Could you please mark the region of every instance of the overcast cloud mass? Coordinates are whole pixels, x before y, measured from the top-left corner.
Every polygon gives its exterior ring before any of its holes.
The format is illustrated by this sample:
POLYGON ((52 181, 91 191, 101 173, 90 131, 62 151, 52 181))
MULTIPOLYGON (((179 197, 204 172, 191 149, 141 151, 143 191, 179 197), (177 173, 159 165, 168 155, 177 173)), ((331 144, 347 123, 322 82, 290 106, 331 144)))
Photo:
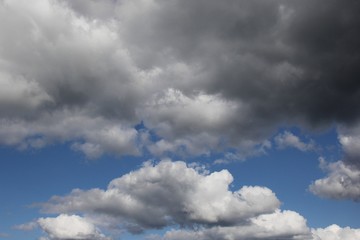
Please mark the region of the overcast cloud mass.
MULTIPOLYGON (((296 1, 274 0, 101 0, 0 0, 0 145, 23 150, 40 149, 55 144, 69 144, 72 150, 80 152, 88 159, 97 159, 107 154, 119 156, 142 156, 146 154, 154 158, 222 155, 216 163, 223 163, 245 159, 267 153, 269 149, 293 148, 303 152, 317 152, 321 148, 311 139, 302 139, 289 131, 277 132, 280 127, 296 127, 309 131, 323 131, 336 127, 343 156, 334 163, 320 157, 320 166, 327 175, 309 184, 309 190, 316 195, 333 199, 360 201, 360 58, 360 2, 355 0, 308 0, 296 1)), ((108 239, 97 227, 100 218, 108 219, 106 228, 119 228, 136 233, 149 229, 180 226, 185 229, 171 230, 159 239, 357 239, 360 230, 333 226, 322 229, 311 229, 300 214, 289 210, 280 210, 280 201, 272 190, 262 186, 245 186, 235 191, 228 190, 233 176, 226 170, 209 174, 198 172, 184 163, 164 161, 156 165, 148 164, 136 171, 113 180, 106 189, 74 190, 66 196, 53 197, 43 207, 44 211, 60 215, 53 218, 40 218, 33 223, 45 231, 50 239, 108 239), (285 224, 274 224, 274 218, 285 224)))

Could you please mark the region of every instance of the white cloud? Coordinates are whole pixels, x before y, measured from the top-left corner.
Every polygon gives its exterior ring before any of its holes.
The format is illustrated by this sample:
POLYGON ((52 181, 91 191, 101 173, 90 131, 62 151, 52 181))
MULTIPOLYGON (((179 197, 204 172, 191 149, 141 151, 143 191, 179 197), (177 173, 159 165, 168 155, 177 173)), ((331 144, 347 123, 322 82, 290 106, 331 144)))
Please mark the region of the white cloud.
POLYGON ((101 234, 94 224, 79 216, 75 215, 68 215, 62 214, 54 218, 40 218, 37 222, 41 229, 47 233, 50 239, 59 240, 73 239, 74 240, 90 240, 88 239, 97 240, 111 240, 102 234, 101 234))
POLYGON ((350 128, 344 128, 346 127, 339 128, 339 141, 342 147, 345 154, 345 160, 360 165, 360 124, 359 126, 355 126, 350 128))
POLYGON ((121 103, 126 98, 131 106, 134 101, 131 99, 137 95, 134 91, 133 85, 128 82, 130 76, 136 72, 126 51, 122 46, 118 38, 116 28, 113 24, 90 20, 78 15, 74 11, 58 1, 38 0, 31 3, 21 0, 13 1, 4 1, 0 6, 0 24, 2 33, 0 37, 1 52, 0 57, 0 107, 1 111, 0 128, 1 144, 14 145, 23 149, 29 147, 39 148, 53 142, 64 141, 76 142, 73 148, 84 152, 90 158, 98 157, 104 152, 135 155, 139 154, 136 144, 136 130, 132 128, 139 120, 131 121, 131 112, 133 108, 121 103), (113 117, 120 112, 121 118, 113 117))
POLYGON ((342 160, 332 163, 326 163, 324 159, 320 157, 320 167, 327 172, 327 177, 317 180, 310 186, 310 190, 315 194, 324 197, 335 199, 350 199, 354 201, 360 201, 360 129, 359 125, 354 125, 356 126, 348 127, 342 126, 338 128, 338 138, 342 148, 344 155, 342 160))
MULTIPOLYGON (((230 191, 229 186, 233 180, 232 175, 226 170, 210 173, 205 166, 198 163, 187 164, 179 161, 175 162, 164 160, 156 164, 145 162, 141 168, 111 181, 105 190, 96 188, 88 190, 74 189, 70 194, 63 196, 54 196, 47 202, 42 204, 42 211, 49 213, 58 213, 57 217, 41 218, 33 222, 17 226, 21 230, 30 230, 38 226, 46 232, 49 239, 108 239, 101 233, 100 229, 118 235, 126 231, 133 233, 139 233, 145 230, 169 227, 175 227, 177 230, 169 230, 162 236, 151 234, 148 239, 171 240, 190 240, 225 239, 229 240, 266 239, 294 239, 308 240, 355 239, 359 233, 360 229, 341 228, 335 225, 330 226, 324 229, 309 229, 305 218, 298 213, 293 211, 279 209, 280 203, 273 192, 268 188, 256 186, 244 186, 236 191, 230 191)), ((329 166, 322 162, 322 166, 329 166)))
POLYGON ((38 227, 38 223, 35 221, 31 221, 33 222, 29 222, 27 223, 14 226, 14 229, 25 231, 30 231, 38 227))
POLYGON ((100 145, 99 144, 89 143, 91 142, 79 143, 77 142, 72 145, 72 148, 75 150, 83 152, 88 159, 96 159, 100 157, 104 152, 100 145))
POLYGON ((148 147, 151 153, 158 155, 168 152, 183 153, 189 153, 193 155, 209 154, 212 151, 217 152, 221 151, 225 147, 232 147, 241 151, 250 151, 259 143, 256 141, 251 145, 246 144, 251 141, 241 140, 234 135, 238 134, 229 126, 240 124, 247 116, 247 108, 239 102, 225 100, 220 94, 213 95, 200 92, 194 93, 187 95, 179 89, 170 88, 158 93, 154 94, 141 114, 142 118, 146 120, 147 126, 151 129, 155 129, 157 134, 163 138, 159 141, 148 147))
POLYGON ((71 110, 55 111, 51 114, 44 114, 38 122, 28 122, 23 120, 9 119, 4 119, 0 120, 0 143, 8 145, 14 145, 24 149, 28 147, 40 148, 50 143, 57 142, 76 141, 73 145, 73 149, 84 152, 87 157, 92 158, 98 157, 105 152, 115 153, 121 155, 139 155, 140 152, 138 142, 140 135, 133 127, 126 124, 123 125, 116 121, 110 121, 104 118, 100 117, 89 118, 86 110, 71 111, 71 110))
POLYGON ((173 128, 162 130, 165 131, 162 135, 169 136, 182 132, 189 133, 213 129, 214 131, 225 128, 230 123, 240 116, 234 114, 238 112, 240 107, 237 103, 224 100, 219 96, 200 93, 192 97, 184 95, 180 90, 174 89, 168 89, 162 94, 154 97, 152 101, 148 103, 147 115, 145 119, 158 124, 170 124, 173 128), (174 132, 167 132, 170 130, 174 132), (183 129, 189 129, 184 131, 183 129))
POLYGON ((320 165, 328 172, 328 176, 325 178, 316 180, 311 186, 310 184, 310 189, 314 194, 325 197, 329 198, 338 199, 351 199, 355 201, 360 201, 360 172, 357 168, 350 165, 346 164, 342 161, 327 164, 321 157, 320 161, 320 165))
POLYGON ((296 212, 290 211, 282 211, 277 210, 276 212, 269 214, 265 214, 251 219, 249 223, 245 225, 225 227, 213 227, 196 231, 178 230, 173 230, 166 233, 162 239, 167 240, 194 240, 221 239, 232 240, 261 239, 300 239, 304 240, 310 238, 309 230, 306 224, 306 220, 296 212))
POLYGON ((346 227, 342 228, 337 225, 334 224, 329 226, 325 228, 322 228, 312 229, 313 239, 316 240, 351 240, 360 239, 360 229, 353 229, 349 227, 346 227))
POLYGON ((271 149, 272 147, 272 143, 268 140, 266 140, 262 142, 246 141, 243 142, 241 147, 239 148, 242 150, 235 152, 224 152, 223 157, 218 159, 214 161, 214 164, 227 164, 236 161, 243 161, 250 157, 257 156, 265 154, 267 154, 267 150, 271 149))
POLYGON ((185 230, 171 230, 165 233, 164 236, 154 236, 150 239, 161 240, 197 240, 220 239, 233 240, 262 239, 266 240, 271 239, 280 239, 319 240, 352 240, 360 238, 360 229, 355 229, 348 227, 342 228, 335 224, 329 226, 324 228, 311 229, 311 232, 306 225, 306 220, 296 212, 288 211, 276 211, 275 213, 271 214, 262 215, 256 218, 252 219, 251 224, 243 226, 221 227, 215 227, 193 231, 185 230))
POLYGON ((86 191, 75 189, 69 195, 62 197, 54 197, 42 206, 45 211, 55 213, 70 213, 75 212, 94 213, 113 218, 121 224, 130 226, 134 229, 158 228, 174 224, 186 225, 203 224, 229 225, 245 221, 250 218, 265 213, 270 213, 279 207, 280 203, 273 192, 269 188, 254 186, 245 186, 238 190, 233 192, 228 189, 230 184, 233 180, 232 175, 226 170, 209 174, 201 168, 201 174, 183 162, 175 162, 163 161, 154 166, 148 163, 138 170, 111 181, 106 190, 94 189, 86 191))
POLYGON ((307 143, 303 142, 299 137, 288 131, 284 131, 286 132, 279 134, 276 136, 275 136, 274 140, 278 148, 283 149, 288 147, 292 147, 297 149, 301 151, 311 151, 315 150, 315 143, 311 140, 307 143))

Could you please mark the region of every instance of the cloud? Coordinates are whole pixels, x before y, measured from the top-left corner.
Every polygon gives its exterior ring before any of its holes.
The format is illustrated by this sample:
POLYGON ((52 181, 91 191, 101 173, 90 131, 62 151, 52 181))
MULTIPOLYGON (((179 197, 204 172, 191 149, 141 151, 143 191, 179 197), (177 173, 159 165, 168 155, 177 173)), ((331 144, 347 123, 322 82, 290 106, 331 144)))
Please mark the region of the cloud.
POLYGON ((216 1, 129 1, 37 0, 33 5, 23 0, 1 1, 0 38, 1 114, 0 125, 1 143, 22 148, 31 147, 42 147, 54 141, 67 141, 73 144, 73 149, 81 151, 90 158, 95 158, 107 153, 139 155, 142 150, 134 139, 135 131, 134 126, 141 122, 165 142, 147 143, 150 152, 159 155, 164 152, 185 152, 194 155, 206 154, 230 148, 239 153, 249 151, 265 141, 281 123, 303 127, 329 127, 333 122, 348 125, 359 120, 358 70, 357 63, 359 33, 353 29, 359 28, 358 13, 359 3, 331 0, 324 8, 321 1, 313 2, 314 8, 308 9, 307 0, 300 3, 276 0, 267 1, 229 0, 225 3, 216 1), (84 123, 83 129, 71 121, 72 117, 81 118, 84 123), (119 136, 111 137, 114 132, 132 140, 125 143, 119 136), (90 124, 95 119, 102 122, 97 125, 90 124), (59 128, 59 132, 54 134, 53 126, 59 128), (113 143, 121 145, 114 148, 113 143), (69 125, 61 124, 65 120, 69 125))
POLYGON ((183 162, 175 162, 163 161, 156 165, 145 164, 142 168, 111 181, 106 190, 97 189, 85 190, 76 189, 66 196, 56 196, 42 206, 44 211, 54 213, 74 213, 78 212, 89 213, 94 213, 114 218, 121 223, 123 221, 134 229, 159 228, 174 224, 189 226, 196 224, 209 225, 230 225, 245 221, 249 218, 265 213, 270 213, 279 207, 280 203, 273 192, 269 188, 254 186, 245 186, 238 190, 233 192, 228 189, 233 179, 231 174, 226 170, 209 174, 201 170, 203 174, 188 166, 183 162))
POLYGON ((324 159, 320 157, 320 165, 328 174, 325 178, 316 180, 310 187, 310 190, 315 194, 324 197, 336 199, 350 199, 354 201, 359 201, 360 199, 360 150, 360 135, 359 126, 356 125, 351 127, 345 127, 343 126, 338 129, 339 134, 338 138, 342 148, 344 155, 342 160, 332 163, 326 163, 324 159))
POLYGON ((296 212, 288 211, 281 212, 279 210, 274 213, 261 215, 258 217, 252 219, 248 225, 225 227, 215 227, 196 231, 178 230, 173 230, 166 233, 162 239, 165 240, 185 240, 200 239, 198 240, 207 239, 230 239, 228 240, 237 239, 237 240, 254 239, 310 239, 309 230, 306 224, 306 220, 296 212))
POLYGON ((281 133, 274 137, 274 140, 278 148, 283 149, 288 147, 292 147, 297 149, 301 151, 310 151, 315 150, 315 144, 311 139, 309 143, 302 142, 299 137, 290 132, 286 131, 283 133, 281 133))
POLYGON ((33 222, 29 222, 27 223, 14 226, 14 229, 25 231, 30 231, 38 227, 38 223, 35 221, 31 221, 33 222))
POLYGON ((321 240, 348 240, 357 239, 360 235, 360 229, 354 229, 347 227, 342 228, 334 224, 324 228, 311 229, 311 231, 307 228, 305 219, 296 212, 288 211, 278 211, 272 214, 263 215, 254 219, 252 224, 244 226, 228 227, 215 227, 207 229, 203 229, 194 231, 186 230, 171 230, 165 233, 164 236, 154 236, 148 239, 161 240, 185 240, 219 239, 235 240, 259 239, 282 239, 321 240), (278 221, 285 221, 282 225, 278 221), (260 218, 262 221, 257 222, 260 218))
POLYGON ((11 75, 7 73, 0 72, 0 101, 1 117, 6 117, 18 114, 23 111, 23 115, 30 114, 31 112, 40 108, 44 105, 51 103, 52 99, 44 90, 40 88, 39 84, 33 80, 28 80, 21 76, 17 76, 11 75))
POLYGON ((87 114, 86 110, 69 110, 65 109, 63 110, 45 114, 36 122, 30 122, 19 119, 2 119, 0 128, 1 143, 7 145, 15 145, 22 149, 43 147, 48 144, 61 142, 74 141, 73 148, 83 152, 90 158, 99 156, 104 152, 115 153, 121 155, 139 155, 138 140, 142 134, 130 126, 125 124, 123 125, 116 121, 111 121, 101 117, 96 117, 90 118, 87 114))
POLYGON ((360 126, 358 123, 357 125, 349 126, 351 127, 340 126, 338 131, 339 133, 339 141, 341 145, 344 152, 344 162, 349 165, 355 165, 359 170, 360 168, 360 136, 360 126))
POLYGON ((313 239, 316 240, 340 240, 338 239, 345 240, 349 240, 356 239, 360 237, 360 229, 353 229, 349 227, 342 228, 335 224, 323 229, 320 228, 316 229, 312 229, 313 239))
POLYGON ((329 172, 328 176, 322 179, 318 179, 310 186, 310 190, 315 194, 321 196, 329 198, 338 199, 351 199, 355 201, 360 201, 360 170, 351 166, 346 164, 342 161, 327 164, 324 159, 320 159, 320 162, 323 168, 329 172))
POLYGON ((8 238, 11 236, 9 234, 5 233, 0 233, 0 237, 4 238, 8 238))
POLYGON ((313 229, 308 227, 306 219, 298 213, 290 210, 281 210, 279 201, 271 190, 265 187, 255 186, 244 186, 234 192, 228 189, 233 179, 231 174, 226 170, 211 172, 204 166, 197 163, 189 164, 180 161, 172 162, 167 159, 155 164, 146 161, 140 169, 128 173, 111 181, 105 190, 96 188, 88 190, 74 189, 70 194, 63 196, 54 196, 47 202, 40 204, 42 212, 58 214, 57 217, 40 218, 29 223, 17 226, 21 230, 29 230, 39 227, 48 234, 49 239, 111 239, 103 234, 121 235, 125 231, 135 234, 145 232, 144 237, 155 240, 210 239, 265 239, 300 239, 319 240, 338 239, 355 239, 360 230, 347 227, 343 228, 333 225, 326 228, 313 229), (146 235, 146 230, 165 229, 163 235, 146 235))
POLYGON ((68 215, 62 214, 54 218, 41 218, 37 220, 37 222, 41 229, 47 233, 49 237, 49 240, 55 239, 53 240, 80 239, 87 240, 85 239, 100 240, 111 240, 100 233, 96 227, 91 223, 86 220, 86 219, 76 215, 68 215))

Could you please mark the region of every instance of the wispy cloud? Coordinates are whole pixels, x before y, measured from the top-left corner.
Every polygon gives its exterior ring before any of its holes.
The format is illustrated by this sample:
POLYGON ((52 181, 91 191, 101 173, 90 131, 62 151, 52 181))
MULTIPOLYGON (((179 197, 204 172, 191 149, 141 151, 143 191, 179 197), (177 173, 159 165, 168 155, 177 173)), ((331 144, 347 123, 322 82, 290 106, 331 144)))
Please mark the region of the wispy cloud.
POLYGON ((276 146, 280 149, 282 149, 290 147, 295 148, 299 150, 304 152, 308 151, 312 151, 316 150, 316 146, 314 141, 310 139, 308 143, 303 142, 299 137, 288 131, 284 131, 286 132, 281 133, 274 137, 274 139, 276 146))

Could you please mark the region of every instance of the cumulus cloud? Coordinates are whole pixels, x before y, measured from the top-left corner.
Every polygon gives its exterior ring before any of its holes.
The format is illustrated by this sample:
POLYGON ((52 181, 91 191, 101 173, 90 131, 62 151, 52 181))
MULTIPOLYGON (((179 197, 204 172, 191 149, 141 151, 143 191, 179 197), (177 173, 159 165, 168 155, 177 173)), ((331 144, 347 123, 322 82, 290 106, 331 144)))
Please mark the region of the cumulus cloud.
POLYGON ((339 141, 341 145, 344 152, 344 162, 345 162, 350 165, 355 165, 360 169, 360 137, 360 125, 359 124, 349 127, 340 126, 338 131, 339 133, 339 141))
POLYGON ((343 126, 338 129, 339 135, 339 141, 343 150, 344 155, 342 160, 332 163, 326 163, 324 159, 320 157, 320 165, 328 174, 325 178, 316 180, 310 187, 310 189, 314 194, 328 198, 339 199, 350 199, 356 201, 360 201, 360 147, 360 130, 358 125, 350 127, 343 126))
POLYGON ((320 159, 321 165, 329 174, 326 178, 316 180, 311 186, 310 184, 310 189, 314 194, 325 197, 329 198, 338 199, 351 199, 355 201, 360 201, 360 170, 349 165, 344 163, 343 161, 339 161, 334 163, 326 163, 324 159, 320 159))
POLYGON ((156 165, 146 163, 142 168, 111 181, 106 190, 97 189, 85 190, 76 189, 66 196, 56 196, 42 206, 44 211, 54 213, 74 213, 78 212, 93 213, 118 219, 120 223, 125 219, 124 225, 131 225, 132 231, 150 228, 159 228, 174 224, 189 226, 196 224, 207 225, 230 225, 246 221, 250 218, 265 213, 270 213, 279 207, 280 203, 273 192, 269 188, 254 186, 245 186, 238 190, 233 192, 229 190, 229 186, 233 180, 232 175, 226 170, 209 174, 203 171, 199 172, 182 162, 163 161, 156 165))
POLYGON ((231 240, 252 239, 299 239, 304 240, 355 239, 360 229, 341 228, 336 225, 332 225, 326 228, 311 229, 307 225, 306 219, 298 213, 290 210, 281 210, 279 201, 271 190, 265 187, 255 186, 244 186, 235 191, 231 191, 229 187, 233 179, 231 174, 226 170, 211 173, 205 166, 197 163, 189 164, 180 161, 174 162, 164 160, 156 164, 146 161, 140 169, 133 171, 111 181, 105 190, 96 188, 88 190, 74 189, 70 194, 63 196, 54 196, 48 202, 40 204, 43 212, 60 214, 56 217, 40 218, 29 223, 16 226, 18 230, 30 230, 39 227, 48 235, 43 239, 111 239, 102 233, 118 235, 126 231, 134 234, 153 229, 166 229, 163 235, 143 235, 148 239, 160 240, 225 239, 231 240))
POLYGON ((211 173, 198 164, 187 165, 183 162, 162 161, 156 165, 147 162, 138 170, 131 172, 111 181, 106 190, 97 189, 85 190, 76 189, 66 196, 55 196, 42 205, 43 211, 61 214, 55 218, 41 218, 37 222, 40 226, 53 239, 87 239, 82 237, 91 235, 103 237, 93 224, 102 227, 114 229, 125 228, 129 231, 135 233, 148 229, 159 228, 170 226, 180 226, 181 230, 170 230, 160 239, 262 239, 277 238, 296 239, 308 237, 310 232, 303 217, 296 212, 279 210, 280 203, 273 192, 268 188, 256 186, 244 186, 236 191, 230 191, 229 186, 233 180, 232 175, 226 170, 211 173), (89 216, 84 218, 77 215, 68 215, 76 213, 89 216), (194 228, 199 230, 188 230, 194 228))
POLYGON ((142 122, 164 142, 148 143, 149 152, 160 155, 164 152, 183 151, 197 155, 230 148, 238 152, 248 151, 265 141, 281 123, 311 127, 327 127, 334 121, 346 125, 356 122, 359 116, 358 71, 356 61, 358 54, 356 40, 360 38, 356 30, 359 26, 358 16, 359 4, 355 1, 348 2, 332 0, 324 7, 320 0, 311 3, 315 8, 307 9, 308 1, 299 3, 277 0, 265 1, 236 0, 216 1, 154 1, 140 0, 130 1, 36 0, 33 4, 23 0, 4 1, 0 5, 0 79, 1 88, 0 107, 1 111, 0 131, 2 144, 13 145, 21 148, 46 146, 51 141, 70 141, 73 145, 73 149, 81 151, 90 158, 96 158, 107 152, 138 155, 142 150, 134 139, 134 126, 142 122), (73 116, 82 118, 84 127, 79 130, 69 119, 73 116), (54 134, 53 126, 60 127, 63 134, 54 134), (93 119, 103 119, 101 124, 91 125, 93 119), (129 136, 130 142, 124 142, 129 136), (65 120, 68 125, 61 124, 65 120))
POLYGON ((310 239, 309 230, 306 224, 306 220, 296 212, 288 211, 281 212, 279 210, 274 213, 261 215, 258 217, 251 219, 248 225, 225 227, 215 227, 196 231, 174 230, 168 232, 160 239, 167 240, 189 240, 221 239, 233 240, 258 239, 310 239))
POLYGON ((95 226, 95 225, 88 221, 86 219, 76 215, 68 215, 62 214, 54 218, 41 218, 37 220, 37 222, 41 229, 47 233, 49 237, 45 239, 54 240, 79 239, 79 240, 83 239, 84 240, 90 239, 95 240, 110 240, 110 238, 106 237, 102 234, 99 231, 95 226))
POLYGON ((51 103, 51 98, 45 91, 40 88, 39 83, 33 80, 28 80, 21 76, 16 76, 8 74, 9 73, 0 72, 0 105, 1 113, 2 117, 10 116, 14 114, 18 114, 23 112, 23 115, 30 114, 30 112, 38 109, 43 105, 51 103))
POLYGON ((222 239, 230 240, 263 239, 280 239, 323 240, 351 240, 359 238, 360 230, 347 227, 342 228, 334 224, 324 228, 311 229, 311 233, 306 224, 305 219, 296 212, 288 211, 278 211, 272 214, 263 215, 252 220, 252 224, 246 226, 226 227, 216 227, 194 231, 184 230, 171 230, 165 233, 164 236, 154 236, 148 239, 161 240, 183 240, 222 239), (258 218, 262 221, 257 222, 258 218))
POLYGON ((360 238, 360 229, 353 229, 349 227, 342 228, 337 225, 334 224, 327 227, 323 229, 322 228, 312 229, 313 239, 316 240, 351 240, 360 238))

